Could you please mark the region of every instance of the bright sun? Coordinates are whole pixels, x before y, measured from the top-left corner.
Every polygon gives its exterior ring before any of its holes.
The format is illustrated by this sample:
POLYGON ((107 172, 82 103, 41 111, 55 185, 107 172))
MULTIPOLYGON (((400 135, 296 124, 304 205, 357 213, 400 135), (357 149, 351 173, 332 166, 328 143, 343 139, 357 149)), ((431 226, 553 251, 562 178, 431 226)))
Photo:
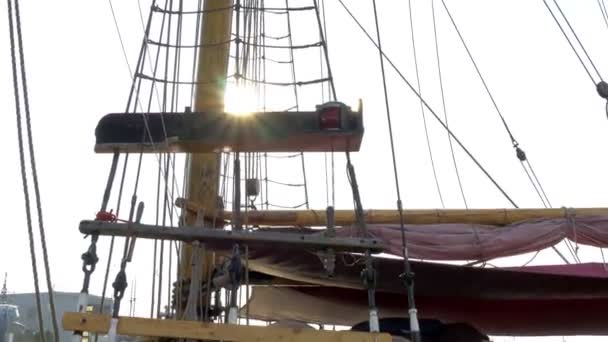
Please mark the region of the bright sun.
POLYGON ((230 85, 226 88, 225 97, 225 112, 239 116, 244 116, 256 111, 258 102, 255 94, 252 88, 243 87, 239 87, 235 85, 230 85))

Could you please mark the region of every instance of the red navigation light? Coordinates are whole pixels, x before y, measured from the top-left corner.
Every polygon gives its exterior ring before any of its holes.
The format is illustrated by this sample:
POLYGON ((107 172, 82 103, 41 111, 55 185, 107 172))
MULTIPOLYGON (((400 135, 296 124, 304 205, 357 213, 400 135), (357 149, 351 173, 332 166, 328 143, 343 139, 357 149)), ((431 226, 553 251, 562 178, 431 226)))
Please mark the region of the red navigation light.
POLYGON ((319 109, 320 128, 323 130, 338 130, 342 129, 341 111, 341 107, 337 106, 330 106, 319 109))

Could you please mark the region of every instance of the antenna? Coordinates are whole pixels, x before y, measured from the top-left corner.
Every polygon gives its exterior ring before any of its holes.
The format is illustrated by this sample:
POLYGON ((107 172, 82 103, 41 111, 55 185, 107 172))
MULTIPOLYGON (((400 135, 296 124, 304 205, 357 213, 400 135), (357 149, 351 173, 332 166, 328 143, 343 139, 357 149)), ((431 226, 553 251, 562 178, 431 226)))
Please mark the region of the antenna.
POLYGON ((6 304, 8 303, 7 284, 7 273, 5 272, 3 285, 2 289, 0 293, 0 304, 6 304))

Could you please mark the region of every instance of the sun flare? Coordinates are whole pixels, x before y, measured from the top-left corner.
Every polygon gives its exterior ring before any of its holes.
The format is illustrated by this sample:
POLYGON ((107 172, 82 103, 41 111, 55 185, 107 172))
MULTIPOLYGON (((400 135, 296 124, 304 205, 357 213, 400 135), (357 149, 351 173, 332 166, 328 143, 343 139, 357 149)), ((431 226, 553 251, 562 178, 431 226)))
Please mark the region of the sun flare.
POLYGON ((238 116, 245 116, 257 111, 258 101, 253 89, 246 87, 239 87, 235 85, 227 87, 225 95, 225 111, 230 114, 238 116))

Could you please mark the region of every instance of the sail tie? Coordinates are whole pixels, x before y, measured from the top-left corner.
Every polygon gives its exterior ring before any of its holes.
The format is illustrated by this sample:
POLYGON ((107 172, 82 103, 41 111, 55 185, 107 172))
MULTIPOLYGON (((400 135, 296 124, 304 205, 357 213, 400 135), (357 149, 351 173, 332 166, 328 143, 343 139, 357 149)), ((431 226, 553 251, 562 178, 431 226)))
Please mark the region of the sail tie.
POLYGON ((576 209, 574 208, 569 208, 563 207, 564 211, 565 218, 567 222, 569 225, 569 227, 572 232, 572 237, 574 241, 575 244, 574 249, 574 255, 579 263, 581 261, 579 260, 578 259, 578 253, 579 249, 577 233, 576 214, 576 209))

